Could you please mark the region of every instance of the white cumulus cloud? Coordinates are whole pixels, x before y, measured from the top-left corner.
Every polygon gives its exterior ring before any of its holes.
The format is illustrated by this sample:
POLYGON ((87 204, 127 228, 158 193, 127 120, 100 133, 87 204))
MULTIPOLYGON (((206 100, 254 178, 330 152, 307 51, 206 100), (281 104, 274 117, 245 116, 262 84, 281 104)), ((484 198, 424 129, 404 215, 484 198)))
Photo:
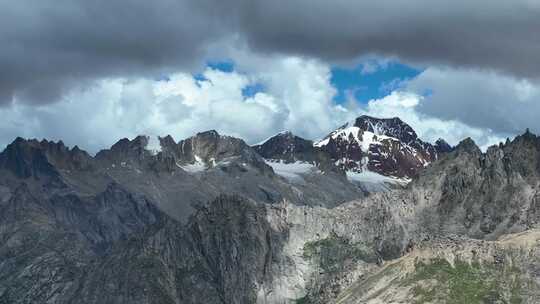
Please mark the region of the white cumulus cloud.
POLYGON ((163 136, 169 134, 178 140, 204 130, 215 129, 221 133, 241 137, 249 143, 254 143, 282 130, 290 130, 309 138, 321 137, 354 114, 331 101, 336 91, 330 83, 330 67, 318 61, 294 57, 284 57, 271 59, 264 67, 255 65, 248 73, 233 71, 229 73, 207 67, 200 78, 186 73, 176 73, 162 80, 154 80, 145 78, 133 79, 103 79, 90 88, 74 90, 59 101, 43 107, 29 106, 22 102, 0 109, 0 115, 10 118, 0 121, 0 140, 5 145, 18 136, 54 139, 61 139, 69 145, 78 145, 93 152, 109 146, 117 140, 124 137, 132 138, 140 134, 163 136), (251 96, 243 96, 243 88, 260 83, 265 89, 251 96))
POLYGON ((527 127, 535 132, 540 133, 540 121, 537 116, 540 111, 540 84, 536 81, 518 78, 491 71, 437 67, 429 67, 416 78, 406 84, 406 90, 427 95, 417 109, 423 113, 448 120, 458 120, 471 126, 490 129, 500 134, 515 134, 522 133, 527 127))
POLYGON ((95 82, 93 86, 74 90, 55 103, 41 106, 15 101, 12 105, 0 108, 0 144, 5 145, 17 137, 59 139, 72 146, 77 145, 92 152, 108 147, 120 138, 132 138, 138 135, 163 136, 169 134, 178 140, 191 136, 197 132, 214 129, 221 133, 242 138, 252 145, 280 131, 289 130, 308 139, 320 139, 338 126, 362 114, 383 118, 397 116, 412 126, 422 139, 433 142, 440 137, 455 145, 465 137, 471 137, 483 148, 516 134, 507 128, 498 128, 498 123, 531 124, 531 129, 537 121, 531 115, 538 112, 539 88, 531 83, 497 75, 429 68, 413 79, 394 87, 386 97, 361 104, 351 95, 345 104, 336 104, 333 99, 337 92, 331 83, 331 67, 322 61, 300 57, 263 56, 237 50, 229 55, 235 63, 235 69, 229 73, 207 67, 198 78, 188 73, 178 72, 158 80, 146 78, 108 78, 95 82), (248 96, 244 96, 244 89, 250 86, 261 86, 262 90, 248 96), (481 118, 487 114, 497 119, 483 123, 481 118), (533 109, 527 114, 519 114, 528 108, 533 109), (426 96, 422 93, 428 89, 433 91, 426 96), (478 100, 472 105, 468 104, 472 99, 478 100), (514 103, 504 103, 508 99, 512 99, 514 103), (471 120, 469 116, 480 119, 471 120))
POLYGON ((363 110, 363 113, 377 117, 399 117, 411 126, 423 140, 433 142, 439 138, 443 138, 452 145, 457 145, 463 138, 470 137, 484 150, 489 146, 504 141, 505 137, 503 135, 494 133, 491 129, 472 127, 457 120, 447 120, 428 115, 418 111, 418 107, 425 98, 414 93, 401 91, 395 91, 383 98, 369 101, 367 105, 363 110))

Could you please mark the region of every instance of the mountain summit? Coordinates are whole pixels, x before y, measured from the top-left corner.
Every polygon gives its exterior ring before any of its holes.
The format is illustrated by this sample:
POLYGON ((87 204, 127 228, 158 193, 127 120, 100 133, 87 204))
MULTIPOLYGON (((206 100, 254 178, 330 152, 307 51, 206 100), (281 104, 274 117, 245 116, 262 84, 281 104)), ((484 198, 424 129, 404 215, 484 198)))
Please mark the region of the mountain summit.
POLYGON ((377 173, 386 176, 409 179, 416 175, 420 169, 437 159, 440 154, 451 150, 446 142, 441 141, 435 146, 421 140, 410 126, 397 117, 385 119, 371 117, 366 115, 358 117, 354 122, 349 122, 332 132, 321 140, 313 145, 327 152, 343 170, 360 173, 368 171, 377 173))

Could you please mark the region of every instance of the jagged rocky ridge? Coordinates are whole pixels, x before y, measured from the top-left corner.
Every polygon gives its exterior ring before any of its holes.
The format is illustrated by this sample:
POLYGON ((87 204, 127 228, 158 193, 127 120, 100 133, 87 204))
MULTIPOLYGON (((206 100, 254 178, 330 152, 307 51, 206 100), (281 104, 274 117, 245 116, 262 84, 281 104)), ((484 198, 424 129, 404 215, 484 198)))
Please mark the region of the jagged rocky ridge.
POLYGON ((26 140, 19 138, 9 145, 0 155, 0 168, 3 173, 3 180, 11 182, 23 182, 34 185, 47 185, 51 184, 88 195, 96 195, 101 192, 112 182, 117 182, 133 192, 148 197, 161 209, 179 219, 186 220, 194 210, 193 205, 206 202, 223 193, 233 194, 237 193, 260 202, 275 203, 286 198, 299 204, 317 205, 329 203, 338 204, 362 195, 360 190, 338 174, 325 176, 327 181, 310 180, 296 186, 292 185, 280 176, 275 174, 262 157, 258 154, 241 139, 220 135, 214 131, 207 131, 176 143, 170 136, 160 138, 161 151, 154 151, 148 148, 149 137, 139 136, 132 140, 122 139, 116 143, 109 149, 100 151, 93 157, 76 147, 69 149, 61 142, 26 140))
MULTIPOLYGON (((489 148, 484 155, 471 139, 464 140, 455 150, 428 168, 404 190, 374 195, 358 202, 340 206, 333 210, 346 209, 338 213, 351 218, 336 220, 358 228, 335 228, 313 243, 317 249, 316 263, 321 267, 325 267, 324 251, 349 252, 342 261, 332 262, 346 268, 347 259, 355 258, 365 262, 370 242, 383 260, 392 260, 371 272, 367 269, 354 269, 363 263, 356 263, 352 268, 337 272, 325 287, 315 287, 308 296, 311 302, 362 303, 426 303, 434 301, 438 303, 536 303, 540 298, 537 289, 540 279, 538 268, 538 252, 540 241, 538 233, 538 186, 540 139, 528 132, 505 144, 489 148), (481 295, 473 295, 475 286, 466 300, 459 297, 465 286, 445 291, 449 283, 462 284, 477 284, 482 290, 481 295), (404 258, 407 262, 407 272, 398 272, 387 270, 388 265, 400 264, 404 258), (512 246, 498 246, 500 238, 512 246), (370 227, 377 227, 378 233, 368 233, 370 227), (382 218, 369 214, 379 207, 383 210, 374 212, 382 218), (525 233, 522 238, 511 235, 525 233), (321 291, 325 295, 321 301, 321 291), (461 268, 455 268, 456 262, 461 268)), ((316 223, 321 215, 316 215, 316 223)))
MULTIPOLYGON (((0 156, 0 303, 464 303, 538 303, 540 278, 538 251, 540 243, 538 193, 540 169, 540 139, 529 132, 482 153, 470 138, 419 172, 407 188, 365 196, 351 188, 350 198, 320 189, 307 180, 303 187, 276 174, 255 151, 242 142, 210 132, 177 143, 162 137, 162 151, 156 153, 145 149, 148 139, 123 140, 109 150, 92 157, 76 148, 70 149, 59 143, 16 140, 0 156)), ((342 175, 321 174, 347 189, 350 185, 342 175)))

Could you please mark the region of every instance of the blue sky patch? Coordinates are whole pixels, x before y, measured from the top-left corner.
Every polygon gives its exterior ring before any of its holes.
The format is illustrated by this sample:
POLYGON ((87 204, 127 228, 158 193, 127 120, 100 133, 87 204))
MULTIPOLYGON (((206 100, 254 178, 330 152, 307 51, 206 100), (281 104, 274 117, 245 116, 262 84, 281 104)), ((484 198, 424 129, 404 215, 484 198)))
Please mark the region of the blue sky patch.
POLYGON ((252 97, 256 94, 260 92, 264 92, 264 85, 260 83, 256 83, 247 86, 242 89, 242 96, 243 94, 244 98, 248 98, 252 97))
POLYGON ((207 80, 205 76, 201 73, 196 73, 198 74, 194 74, 193 77, 197 82, 202 81, 203 81, 207 80))
POLYGON ((400 87, 404 81, 418 76, 422 71, 397 62, 391 62, 386 65, 380 66, 375 70, 368 73, 363 73, 364 67, 360 64, 353 68, 334 67, 331 71, 331 82, 338 92, 334 99, 337 103, 341 103, 345 102, 347 98, 347 94, 352 94, 359 102, 364 103, 372 99, 381 98, 387 95, 392 91, 400 87))
MULTIPOLYGON (((331 84, 337 89, 337 93, 333 100, 338 104, 346 101, 348 94, 352 94, 361 103, 367 103, 369 100, 381 98, 400 88, 406 81, 419 75, 423 71, 397 62, 389 62, 384 64, 375 64, 369 63, 363 64, 359 64, 353 68, 333 67, 331 70, 331 84)), ((222 61, 211 61, 207 63, 207 67, 227 73, 232 73, 235 69, 235 63, 231 60, 224 60, 222 61)), ((253 97, 256 93, 265 91, 264 85, 260 83, 254 83, 243 88, 242 93, 245 98, 253 97)), ((197 73, 192 76, 198 81, 207 80, 202 73, 197 73)))
POLYGON ((233 61, 231 60, 226 60, 222 61, 214 61, 208 62, 207 66, 215 70, 219 70, 223 72, 230 73, 233 71, 235 66, 233 61))
MULTIPOLYGON (((212 69, 221 71, 226 73, 230 73, 234 71, 235 66, 233 61, 231 60, 225 60, 221 61, 213 61, 207 62, 206 66, 212 69)), ((203 81, 207 80, 203 74, 202 72, 200 73, 193 74, 194 79, 198 81, 203 81)))
MULTIPOLYGON (((233 61, 229 60, 222 61, 212 61, 207 63, 207 67, 227 73, 232 73, 235 69, 235 65, 233 61)), ((242 94, 244 98, 249 98, 260 92, 264 92, 264 85, 260 83, 255 83, 247 86, 242 89, 242 94)), ((202 73, 198 73, 193 76, 197 81, 202 81, 207 80, 202 73)))

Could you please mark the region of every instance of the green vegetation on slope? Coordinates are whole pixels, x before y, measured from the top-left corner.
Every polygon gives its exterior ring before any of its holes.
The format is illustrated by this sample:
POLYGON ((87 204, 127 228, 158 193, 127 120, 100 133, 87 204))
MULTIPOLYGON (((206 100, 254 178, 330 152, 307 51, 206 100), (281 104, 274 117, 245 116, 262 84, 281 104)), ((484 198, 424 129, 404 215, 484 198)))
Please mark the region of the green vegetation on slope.
POLYGON ((305 243, 303 250, 303 257, 307 260, 312 260, 318 263, 321 269, 328 273, 333 273, 341 271, 348 264, 356 263, 360 261, 372 262, 376 262, 376 257, 373 251, 363 244, 357 243, 351 243, 346 239, 333 234, 328 237, 317 241, 305 243))
POLYGON ((417 262, 416 267, 416 272, 402 282, 402 286, 413 286, 412 291, 417 303, 425 303, 438 302, 451 304, 466 303, 475 304, 499 302, 517 304, 523 302, 520 296, 521 286, 520 271, 516 268, 499 265, 483 264, 476 262, 470 264, 456 259, 453 266, 444 259, 434 259, 427 262, 417 262))

